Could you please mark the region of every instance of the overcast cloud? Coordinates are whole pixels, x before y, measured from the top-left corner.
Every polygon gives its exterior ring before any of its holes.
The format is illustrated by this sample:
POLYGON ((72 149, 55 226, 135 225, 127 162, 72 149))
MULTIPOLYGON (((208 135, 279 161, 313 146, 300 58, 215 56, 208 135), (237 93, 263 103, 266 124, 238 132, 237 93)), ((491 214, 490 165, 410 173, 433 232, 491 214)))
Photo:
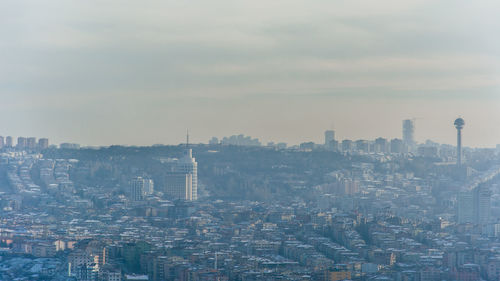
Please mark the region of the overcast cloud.
POLYGON ((311 140, 321 142, 323 130, 334 128, 340 138, 401 137, 401 119, 417 117, 416 139, 454 143, 455 133, 452 124, 455 117, 462 115, 466 121, 464 143, 471 146, 492 146, 500 142, 500 38, 498 34, 500 5, 498 1, 328 0, 223 1, 218 0, 162 1, 78 1, 48 0, 42 1, 4 0, 0 5, 0 135, 50 137, 54 142, 71 141, 89 145, 175 143, 182 142, 186 128, 190 129, 194 142, 206 142, 210 137, 244 133, 261 139, 294 143, 311 140))

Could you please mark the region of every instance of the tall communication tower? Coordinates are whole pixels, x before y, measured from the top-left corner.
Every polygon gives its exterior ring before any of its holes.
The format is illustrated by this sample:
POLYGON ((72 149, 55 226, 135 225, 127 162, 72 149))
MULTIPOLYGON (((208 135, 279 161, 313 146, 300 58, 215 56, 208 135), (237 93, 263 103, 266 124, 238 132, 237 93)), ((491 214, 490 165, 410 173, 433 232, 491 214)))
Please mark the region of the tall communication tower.
POLYGON ((454 126, 456 127, 457 131, 457 166, 461 166, 462 162, 462 147, 461 132, 465 124, 464 120, 461 118, 457 118, 454 122, 454 126))

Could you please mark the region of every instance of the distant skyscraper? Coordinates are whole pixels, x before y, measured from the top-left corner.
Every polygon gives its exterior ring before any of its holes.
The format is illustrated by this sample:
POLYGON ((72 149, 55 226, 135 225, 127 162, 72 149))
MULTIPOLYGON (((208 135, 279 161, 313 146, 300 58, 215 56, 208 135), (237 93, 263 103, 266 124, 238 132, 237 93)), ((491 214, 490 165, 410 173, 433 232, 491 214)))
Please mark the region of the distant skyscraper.
POLYGON ((329 150, 337 152, 339 149, 339 142, 336 140, 332 140, 330 143, 328 150, 329 148, 329 150))
POLYGON ((26 143, 26 147, 30 150, 35 150, 37 146, 36 138, 34 137, 29 137, 28 139, 27 137, 26 143))
POLYGON ((411 150, 412 150, 415 144, 414 135, 414 121, 409 119, 405 120, 404 119, 402 125, 403 131, 403 143, 411 150))
POLYGON ((5 145, 4 141, 4 137, 2 136, 0 136, 0 148, 3 148, 5 145))
POLYGON ((220 144, 225 145, 248 146, 261 146, 259 139, 255 138, 253 139, 249 136, 245 136, 242 134, 239 135, 235 135, 228 137, 224 137, 220 142, 220 144))
POLYGON ((370 151, 370 145, 368 141, 366 140, 356 140, 355 143, 355 147, 358 152, 369 153, 370 151))
POLYGON ((17 142, 17 149, 25 149, 27 146, 27 142, 25 137, 18 137, 17 142))
POLYGON ((185 200, 192 201, 192 175, 190 174, 178 173, 174 172, 170 172, 166 175, 165 186, 165 190, 164 188, 165 193, 169 199, 180 199, 185 200))
POLYGON ((458 203, 457 210, 457 217, 458 223, 472 223, 474 220, 474 197, 472 192, 470 191, 463 191, 458 194, 457 203, 458 203))
POLYGON ((40 138, 38 142, 38 145, 39 149, 47 149, 49 145, 49 140, 46 138, 40 138))
POLYGON ((172 164, 169 171, 166 176, 165 191, 166 194, 175 199, 181 199, 189 201, 193 201, 198 199, 197 192, 197 163, 192 155, 192 150, 187 145, 183 157, 172 164))
POLYGON ((375 152, 380 153, 386 153, 388 149, 388 144, 387 139, 383 138, 377 138, 375 141, 374 150, 375 152))
POLYGON ((488 224, 490 220, 491 206, 491 192, 489 188, 482 186, 478 186, 472 190, 464 191, 459 193, 458 198, 458 207, 457 211, 458 219, 458 223, 472 223, 477 224, 484 225, 488 224))
POLYGON ((341 144, 342 152, 351 152, 353 149, 353 141, 351 140, 343 140, 341 144))
POLYGON ((80 147, 80 145, 75 143, 61 143, 59 147, 62 149, 79 149, 80 147))
POLYGON ((491 192, 488 187, 479 186, 474 189, 473 193, 474 201, 474 213, 475 223, 478 224, 485 225, 489 223, 491 210, 491 192))
POLYGON ((328 130, 324 132, 325 142, 325 147, 329 150, 333 150, 333 142, 335 139, 335 132, 332 130, 328 130))
POLYGON ((209 140, 209 144, 211 145, 215 145, 219 144, 219 141, 217 137, 213 137, 209 140))
POLYGON ((462 162, 462 147, 461 132, 465 123, 463 119, 461 118, 457 118, 454 123, 455 128, 456 126, 457 132, 457 166, 461 166, 462 162))
POLYGON ((5 146, 10 148, 13 147, 13 138, 11 136, 7 136, 5 142, 5 146))
POLYGON ((404 148, 403 141, 400 139, 399 139, 395 138, 397 139, 392 139, 390 145, 391 153, 402 153, 404 152, 404 148))

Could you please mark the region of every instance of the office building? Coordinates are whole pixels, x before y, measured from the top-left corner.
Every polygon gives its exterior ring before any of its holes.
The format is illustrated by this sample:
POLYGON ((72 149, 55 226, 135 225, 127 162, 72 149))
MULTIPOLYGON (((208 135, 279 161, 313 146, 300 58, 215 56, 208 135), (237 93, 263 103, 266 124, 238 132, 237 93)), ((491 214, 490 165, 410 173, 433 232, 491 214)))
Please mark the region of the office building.
POLYGON ((404 145, 408 148, 408 151, 413 151, 415 145, 414 134, 414 121, 409 119, 405 119, 407 120, 403 120, 402 126, 403 136, 403 141, 404 145))
POLYGON ((80 145, 75 143, 61 143, 60 146, 61 149, 79 149, 80 147, 80 145))
POLYGON ((325 144, 325 148, 329 150, 334 150, 333 147, 333 142, 335 139, 335 132, 332 130, 328 130, 324 132, 325 144))
POLYGON ((474 204, 474 216, 476 224, 486 225, 490 220, 491 206, 491 192, 489 188, 482 186, 478 186, 473 190, 474 204))
POLYGON ((4 137, 2 136, 0 136, 0 148, 3 148, 5 145, 4 141, 4 137))
POLYGON ((166 180, 165 192, 169 199, 179 199, 191 201, 193 200, 193 185, 192 187, 193 182, 191 174, 179 173, 175 172, 171 172, 166 175, 166 180))
POLYGON ((17 149, 23 150, 21 149, 26 149, 27 145, 27 141, 25 137, 18 137, 17 142, 17 149))
POLYGON ((395 138, 397 139, 392 139, 390 143, 390 152, 393 153, 403 153, 404 151, 404 145, 402 140, 395 138))
POLYGON ((426 157, 437 157, 438 155, 438 148, 434 146, 419 146, 417 150, 419 156, 426 157))
POLYGON ((5 147, 12 148, 13 146, 13 138, 11 136, 7 136, 5 140, 5 147))
POLYGON ((36 149, 37 148, 37 144, 36 139, 35 137, 30 137, 26 139, 26 148, 32 151, 36 149))
POLYGON ((341 144, 342 152, 351 152, 353 149, 353 144, 352 140, 343 140, 341 144))
POLYGON ((482 186, 478 186, 472 190, 463 191, 459 193, 458 198, 457 219, 458 223, 470 223, 484 225, 488 224, 490 220, 491 206, 491 191, 486 187, 482 186))
POLYGON ((144 199, 145 192, 145 179, 141 177, 136 177, 130 181, 130 199, 133 201, 140 201, 144 199))
POLYGON ((370 146, 368 141, 366 140, 356 140, 355 143, 355 148, 358 152, 369 153, 370 151, 370 146))
POLYGON ((39 149, 47 149, 49 145, 49 140, 46 138, 40 138, 38 142, 38 145, 39 149))
POLYGON ((330 145, 328 149, 329 150, 337 152, 339 149, 339 142, 336 140, 332 140, 330 143, 330 145))
POLYGON ((388 151, 388 143, 387 139, 383 138, 377 138, 375 141, 374 147, 374 151, 378 153, 387 153, 388 151))
POLYGON ((165 186, 164 190, 167 196, 173 199, 181 199, 189 201, 197 200, 198 195, 197 190, 197 163, 192 155, 192 149, 186 147, 183 158, 171 163, 165 179, 165 186))
POLYGON ((256 138, 252 138, 249 136, 245 136, 242 134, 238 135, 234 135, 229 137, 224 137, 220 142, 220 144, 225 145, 246 146, 261 146, 260 140, 256 138))
POLYGON ((458 203, 457 210, 457 219, 458 223, 472 223, 474 220, 474 197, 471 191, 463 191, 458 194, 458 198, 457 203, 458 203))

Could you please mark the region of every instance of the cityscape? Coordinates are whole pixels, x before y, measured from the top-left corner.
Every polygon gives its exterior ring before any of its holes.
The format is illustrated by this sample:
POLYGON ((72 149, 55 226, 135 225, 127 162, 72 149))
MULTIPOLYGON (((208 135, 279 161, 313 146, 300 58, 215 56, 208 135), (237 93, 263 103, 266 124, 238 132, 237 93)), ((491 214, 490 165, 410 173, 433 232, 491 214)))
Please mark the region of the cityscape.
POLYGON ((431 141, 415 142, 415 119, 402 120, 402 138, 388 140, 381 137, 374 140, 336 140, 334 130, 324 131, 324 143, 307 142, 291 146, 284 143, 270 143, 263 145, 256 139, 242 135, 210 139, 207 144, 189 144, 189 134, 185 143, 173 146, 128 146, 84 147, 74 143, 50 144, 48 138, 19 137, 14 145, 12 137, 0 137, 1 222, 0 280, 73 280, 84 281, 153 280, 410 280, 418 281, 445 280, 498 280, 500 273, 500 148, 471 148, 461 146, 467 143, 465 120, 458 117, 452 124, 457 130, 457 145, 439 144, 431 141))
POLYGON ((145 1, 129 0, 4 0, 0 2, 0 281, 500 281, 500 6, 499 0, 272 0, 151 0, 145 1))

